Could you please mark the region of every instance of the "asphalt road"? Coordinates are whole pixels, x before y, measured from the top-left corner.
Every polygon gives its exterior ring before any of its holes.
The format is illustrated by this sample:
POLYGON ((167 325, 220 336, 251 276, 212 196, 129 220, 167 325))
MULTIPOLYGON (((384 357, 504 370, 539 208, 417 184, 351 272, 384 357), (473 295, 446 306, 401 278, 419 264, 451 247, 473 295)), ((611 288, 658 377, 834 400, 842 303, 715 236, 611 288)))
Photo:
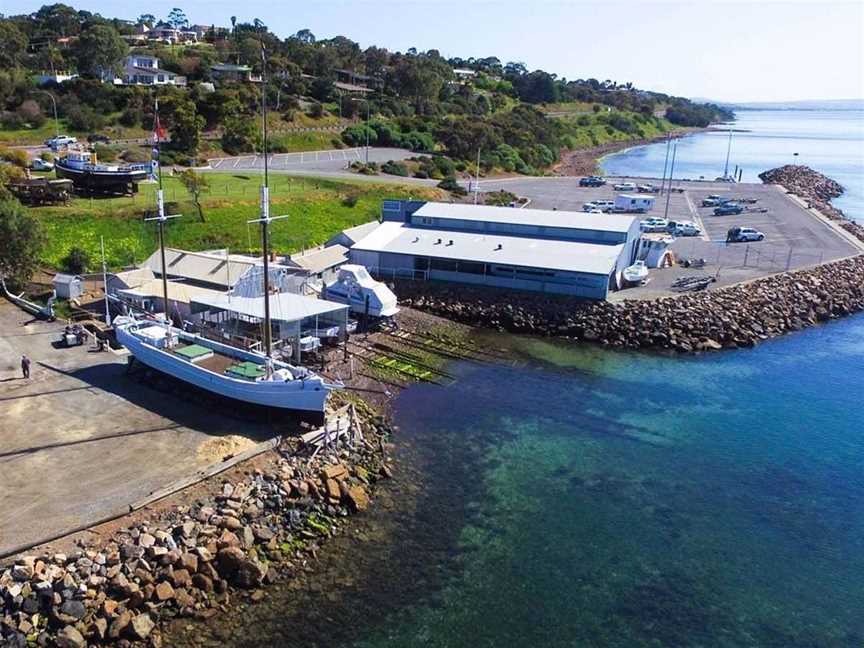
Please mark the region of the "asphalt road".
MULTIPOLYGON (((320 151, 274 154, 269 157, 269 168, 274 171, 331 172, 344 171, 352 162, 365 161, 367 156, 365 147, 320 151)), ((213 171, 236 171, 256 169, 263 170, 264 160, 261 155, 245 155, 245 156, 213 158, 208 161, 213 171)), ((381 163, 391 160, 402 160, 416 155, 416 153, 402 149, 370 147, 368 153, 368 161, 381 163)))

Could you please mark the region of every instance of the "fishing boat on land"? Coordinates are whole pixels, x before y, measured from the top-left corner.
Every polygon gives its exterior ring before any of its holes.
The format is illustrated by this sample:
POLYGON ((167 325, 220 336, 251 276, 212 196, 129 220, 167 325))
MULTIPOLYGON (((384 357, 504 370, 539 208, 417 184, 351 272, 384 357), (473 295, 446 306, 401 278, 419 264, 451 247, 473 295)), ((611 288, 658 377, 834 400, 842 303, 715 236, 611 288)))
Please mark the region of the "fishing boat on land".
MULTIPOLYGON (((129 350, 136 360, 154 369, 203 389, 241 402, 288 410, 323 413, 330 391, 343 386, 328 382, 307 368, 276 360, 272 354, 272 333, 269 298, 264 298, 263 337, 263 352, 238 348, 178 329, 170 319, 167 272, 162 271, 162 282, 166 315, 161 319, 140 319, 133 315, 118 316, 114 321, 117 341, 129 350)), ((263 255, 263 295, 270 296, 269 249, 268 227, 273 219, 269 214, 268 164, 265 155, 264 176, 260 199, 260 217, 252 222, 260 224, 263 255)), ((168 268, 165 261, 164 224, 172 217, 165 214, 161 172, 159 172, 157 198, 158 217, 150 219, 157 222, 162 269, 168 268)), ((263 97, 263 142, 266 151, 267 141, 266 104, 263 97)), ((155 139, 157 152, 160 139, 157 120, 155 139)), ((262 95, 266 84, 262 82, 262 95)))
POLYGON ((649 271, 647 266, 644 260, 638 260, 623 270, 623 276, 625 280, 631 283, 642 283, 647 278, 649 271))
POLYGON ((150 164, 122 164, 118 165, 104 164, 98 162, 96 153, 83 148, 68 148, 64 156, 55 161, 55 173, 60 178, 71 180, 77 189, 87 193, 133 193, 137 191, 137 184, 147 179, 150 173, 150 164))

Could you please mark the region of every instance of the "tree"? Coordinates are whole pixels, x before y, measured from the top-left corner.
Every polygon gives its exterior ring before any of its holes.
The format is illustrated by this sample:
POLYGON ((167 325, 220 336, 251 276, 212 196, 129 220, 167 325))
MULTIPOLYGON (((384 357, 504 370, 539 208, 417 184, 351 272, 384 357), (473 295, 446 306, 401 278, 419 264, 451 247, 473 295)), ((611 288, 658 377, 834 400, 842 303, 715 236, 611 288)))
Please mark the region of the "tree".
POLYGON ((14 23, 7 21, 2 21, 0 24, 0 68, 14 68, 19 66, 26 52, 28 44, 28 38, 14 23))
POLYGON ((0 201, 0 276, 14 286, 20 286, 27 282, 38 267, 42 249, 45 243, 45 236, 39 221, 15 199, 0 201))
POLYGON ((79 69, 95 77, 118 69, 122 60, 128 52, 128 47, 114 28, 107 25, 94 25, 84 30, 80 36, 75 49, 79 69))
POLYGON ((205 125, 205 118, 197 114, 195 104, 190 100, 180 100, 175 104, 172 116, 172 122, 170 130, 172 147, 192 156, 196 156, 200 144, 201 132, 205 125))
POLYGON ((197 173, 192 169, 186 169, 178 175, 179 179, 191 196, 198 212, 199 218, 202 224, 205 220, 200 199, 201 194, 209 188, 209 183, 207 179, 204 175, 197 173))
POLYGON ((256 129, 254 121, 247 116, 240 114, 232 114, 225 118, 221 140, 222 148, 230 155, 251 151, 254 145, 256 134, 256 129))
POLYGON ((178 30, 188 25, 188 19, 183 11, 179 8, 174 7, 168 14, 166 21, 171 27, 178 30))
POLYGON ((156 19, 154 15, 150 14, 143 14, 138 17, 137 22, 139 24, 145 24, 148 28, 152 28, 156 24, 156 19))
POLYGON ((316 38, 312 32, 308 29, 304 29, 297 31, 292 38, 304 43, 308 44, 315 43, 316 38))

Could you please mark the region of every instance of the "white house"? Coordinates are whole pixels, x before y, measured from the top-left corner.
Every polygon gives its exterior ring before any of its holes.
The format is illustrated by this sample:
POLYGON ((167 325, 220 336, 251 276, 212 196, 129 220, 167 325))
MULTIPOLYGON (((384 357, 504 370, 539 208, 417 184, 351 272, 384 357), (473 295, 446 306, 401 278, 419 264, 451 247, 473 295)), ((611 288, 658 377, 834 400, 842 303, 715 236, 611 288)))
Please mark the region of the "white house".
POLYGON ((110 81, 116 85, 139 85, 143 86, 158 85, 186 86, 186 77, 160 68, 159 59, 151 55, 137 54, 132 54, 125 59, 121 76, 109 75, 110 81))

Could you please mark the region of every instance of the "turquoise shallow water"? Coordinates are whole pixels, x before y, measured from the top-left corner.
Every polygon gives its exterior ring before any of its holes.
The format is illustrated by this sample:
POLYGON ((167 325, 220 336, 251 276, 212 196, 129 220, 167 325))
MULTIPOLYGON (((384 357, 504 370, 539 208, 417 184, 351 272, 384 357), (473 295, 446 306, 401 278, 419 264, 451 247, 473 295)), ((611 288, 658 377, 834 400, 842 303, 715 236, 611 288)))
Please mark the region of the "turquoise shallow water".
MULTIPOLYGON (((406 646, 862 646, 864 642, 864 426, 860 411, 864 369, 864 318, 858 317, 764 344, 757 349, 681 359, 617 353, 538 340, 494 339, 528 357, 526 366, 455 365, 460 381, 448 389, 417 385, 399 397, 397 411, 405 443, 435 451, 426 460, 426 479, 468 483, 462 503, 427 501, 422 505, 440 513, 465 508, 454 529, 455 549, 452 554, 429 553, 439 565, 418 566, 417 570, 445 568, 452 574, 428 592, 375 604, 378 618, 349 643, 366 648, 406 646)), ((413 562, 422 564, 426 557, 422 541, 412 546, 413 562)))
MULTIPOLYGON (((835 179, 845 187, 847 193, 833 202, 853 219, 864 220, 864 111, 737 111, 733 128, 748 131, 734 133, 730 158, 730 173, 736 165, 743 168, 743 181, 759 182, 758 174, 768 169, 794 163, 807 165, 835 179)), ((677 153, 675 177, 695 179, 702 177, 712 180, 723 173, 729 136, 722 132, 699 133, 680 140, 677 153)), ((612 175, 662 176, 666 150, 665 142, 631 149, 606 157, 602 164, 605 172, 612 175)))

